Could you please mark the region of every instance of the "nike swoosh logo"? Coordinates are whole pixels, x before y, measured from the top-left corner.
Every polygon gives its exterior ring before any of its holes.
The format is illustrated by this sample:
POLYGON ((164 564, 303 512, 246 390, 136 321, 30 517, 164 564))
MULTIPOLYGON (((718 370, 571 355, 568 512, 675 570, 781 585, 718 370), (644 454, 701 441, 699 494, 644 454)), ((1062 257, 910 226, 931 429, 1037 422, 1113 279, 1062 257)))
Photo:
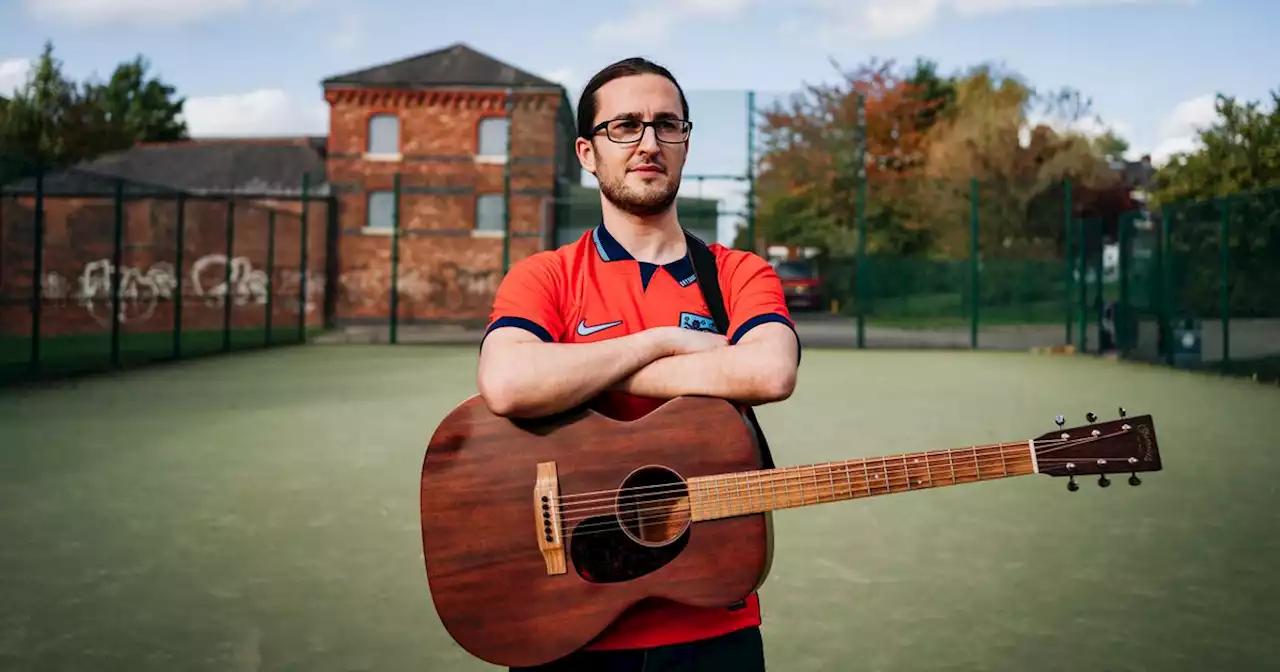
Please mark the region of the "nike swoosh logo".
POLYGON ((591 326, 587 326, 585 319, 582 319, 578 325, 576 331, 579 336, 588 336, 599 332, 622 324, 621 320, 591 326))

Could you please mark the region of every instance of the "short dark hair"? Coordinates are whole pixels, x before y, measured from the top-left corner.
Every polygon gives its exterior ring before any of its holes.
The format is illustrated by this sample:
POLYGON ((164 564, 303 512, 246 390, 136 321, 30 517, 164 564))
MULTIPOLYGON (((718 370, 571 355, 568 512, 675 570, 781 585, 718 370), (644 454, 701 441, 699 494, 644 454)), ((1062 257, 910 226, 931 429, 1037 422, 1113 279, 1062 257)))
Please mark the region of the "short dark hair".
POLYGON ((649 60, 639 57, 630 57, 607 66, 598 72, 588 81, 581 94, 577 110, 577 132, 580 138, 590 139, 594 119, 597 112, 597 90, 609 82, 622 77, 644 74, 658 75, 671 81, 678 91, 681 103, 683 117, 689 121, 689 106, 682 88, 674 76, 668 69, 649 60))

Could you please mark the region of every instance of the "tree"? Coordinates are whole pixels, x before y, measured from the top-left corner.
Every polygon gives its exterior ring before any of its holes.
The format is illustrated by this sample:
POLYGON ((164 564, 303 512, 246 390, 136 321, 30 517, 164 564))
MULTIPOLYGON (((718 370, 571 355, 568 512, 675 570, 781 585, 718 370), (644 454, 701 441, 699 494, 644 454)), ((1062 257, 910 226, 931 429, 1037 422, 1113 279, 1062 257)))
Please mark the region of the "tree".
POLYGON ((187 127, 181 116, 186 98, 173 99, 175 88, 155 78, 147 78, 147 72, 151 64, 139 54, 134 60, 119 64, 106 84, 91 83, 86 85, 86 95, 102 108, 109 123, 134 142, 158 142, 182 140, 188 137, 187 127))
POLYGON ((1175 154, 1157 173, 1153 196, 1153 204, 1219 197, 1280 186, 1280 89, 1270 92, 1272 107, 1270 111, 1263 110, 1259 101, 1241 102, 1235 97, 1218 95, 1215 104, 1216 120, 1198 133, 1200 148, 1195 151, 1175 154))
POLYGON ((1055 130, 1052 125, 1068 128, 1089 112, 1089 102, 1071 89, 1040 95, 1016 73, 1004 72, 984 64, 973 69, 957 83, 956 106, 930 130, 925 174, 937 185, 928 201, 932 219, 953 224, 938 228, 939 253, 954 255, 968 252, 970 228, 956 224, 969 222, 972 180, 978 181, 980 247, 987 253, 1000 250, 1010 254, 1054 254, 1061 250, 1065 239, 1061 206, 1055 213, 1031 206, 1048 193, 1054 192, 1068 179, 1083 189, 1104 190, 1118 186, 1118 176, 1094 150, 1090 139, 1081 133, 1055 130), (1038 104, 1049 109, 1051 119, 1033 126, 1028 117, 1038 104))
POLYGON ((924 130, 931 125, 948 96, 947 81, 938 78, 927 62, 919 62, 915 70, 900 73, 891 62, 873 62, 848 71, 833 63, 843 80, 837 84, 808 86, 785 105, 779 104, 765 111, 761 131, 763 152, 758 181, 760 227, 773 243, 818 247, 832 254, 851 254, 856 245, 857 199, 860 169, 876 188, 867 190, 866 216, 869 223, 868 249, 904 253, 927 245, 928 232, 915 225, 903 208, 910 208, 909 186, 903 177, 919 171, 926 155, 924 130))
POLYGON ((62 72, 62 62, 55 58, 53 44, 47 41, 41 54, 23 86, 0 111, 0 153, 4 159, 6 175, 30 173, 37 165, 49 168, 68 166, 144 141, 178 140, 187 137, 186 127, 179 117, 184 101, 171 99, 174 89, 157 80, 146 78, 147 62, 140 56, 133 61, 120 64, 107 83, 86 82, 80 85, 62 72))

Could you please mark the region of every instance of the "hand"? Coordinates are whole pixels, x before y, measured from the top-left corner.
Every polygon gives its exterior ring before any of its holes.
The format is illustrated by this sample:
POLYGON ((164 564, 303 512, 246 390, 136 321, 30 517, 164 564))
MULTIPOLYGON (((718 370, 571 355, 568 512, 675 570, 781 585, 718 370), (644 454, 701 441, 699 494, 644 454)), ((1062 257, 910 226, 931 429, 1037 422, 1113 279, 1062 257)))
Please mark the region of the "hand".
POLYGON ((726 336, 715 333, 672 326, 665 326, 652 329, 662 346, 662 351, 668 356, 698 353, 717 349, 728 346, 728 340, 726 336))

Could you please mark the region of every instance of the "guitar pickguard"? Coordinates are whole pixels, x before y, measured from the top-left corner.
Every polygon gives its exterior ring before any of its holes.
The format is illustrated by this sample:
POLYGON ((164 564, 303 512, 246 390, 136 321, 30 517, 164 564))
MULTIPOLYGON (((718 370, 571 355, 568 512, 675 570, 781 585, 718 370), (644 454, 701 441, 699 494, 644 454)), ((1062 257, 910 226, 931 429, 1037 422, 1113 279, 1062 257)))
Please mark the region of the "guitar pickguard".
POLYGON ((646 467, 637 470, 626 478, 616 496, 610 513, 580 520, 571 526, 568 539, 569 555, 575 570, 584 580, 595 583, 613 583, 633 580, 659 570, 680 555, 688 544, 691 532, 687 485, 676 473, 663 467, 646 467))

